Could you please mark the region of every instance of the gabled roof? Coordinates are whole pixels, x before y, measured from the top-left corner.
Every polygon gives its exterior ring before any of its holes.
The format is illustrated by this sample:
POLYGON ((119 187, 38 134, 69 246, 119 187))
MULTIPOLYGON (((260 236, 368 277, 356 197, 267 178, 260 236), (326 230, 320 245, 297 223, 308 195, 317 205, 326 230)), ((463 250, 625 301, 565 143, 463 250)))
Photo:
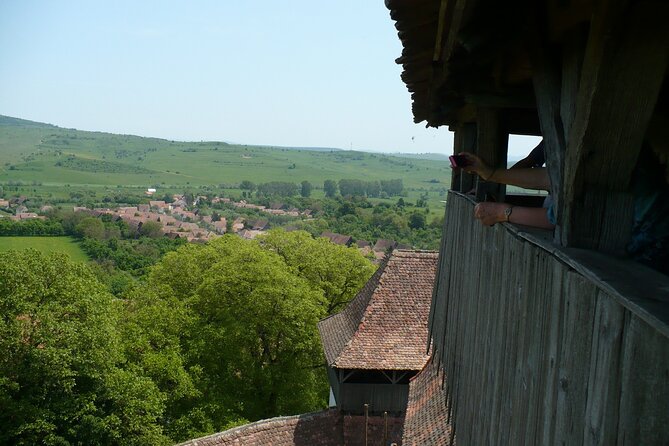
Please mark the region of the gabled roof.
POLYGON ((328 366, 344 369, 393 370, 420 370, 427 360, 427 322, 438 258, 437 252, 396 250, 384 258, 378 270, 363 288, 342 312, 322 320, 318 325, 328 366))
POLYGON ((397 244, 394 240, 378 239, 376 243, 374 244, 373 249, 375 251, 380 252, 384 252, 391 249, 395 248, 397 244))
POLYGON ((321 236, 329 239, 332 243, 340 245, 346 246, 351 243, 352 237, 349 235, 344 235, 326 231, 321 234, 321 236))

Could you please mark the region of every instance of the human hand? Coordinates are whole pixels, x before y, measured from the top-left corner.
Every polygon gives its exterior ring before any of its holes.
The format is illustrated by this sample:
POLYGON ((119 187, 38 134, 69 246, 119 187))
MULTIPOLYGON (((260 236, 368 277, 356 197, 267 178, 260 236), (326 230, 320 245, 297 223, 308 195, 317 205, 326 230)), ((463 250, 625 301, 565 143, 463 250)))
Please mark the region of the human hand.
POLYGON ((468 173, 474 173, 476 174, 485 180, 489 179, 493 172, 493 169, 489 166, 480 158, 476 155, 472 153, 466 152, 462 152, 457 154, 466 158, 467 164, 462 168, 468 173))
POLYGON ((507 221, 507 217, 505 213, 506 209, 510 207, 510 205, 503 203, 482 202, 477 204, 474 209, 474 215, 484 226, 491 226, 499 222, 503 222, 507 221))

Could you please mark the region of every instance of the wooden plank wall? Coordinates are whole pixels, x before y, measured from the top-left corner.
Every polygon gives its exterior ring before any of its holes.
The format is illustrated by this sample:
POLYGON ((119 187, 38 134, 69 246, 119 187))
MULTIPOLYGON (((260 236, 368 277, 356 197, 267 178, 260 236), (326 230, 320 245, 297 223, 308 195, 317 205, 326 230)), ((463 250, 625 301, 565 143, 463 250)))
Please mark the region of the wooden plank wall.
POLYGON ((370 412, 381 413, 385 411, 392 413, 403 413, 407 407, 409 388, 409 384, 375 384, 353 383, 342 383, 340 390, 340 396, 341 400, 338 400, 338 408, 345 412, 355 413, 360 414, 364 413, 364 405, 368 403, 370 412))
POLYGON ((439 271, 430 322, 435 357, 446 373, 446 388, 454 435, 458 445, 640 445, 669 444, 669 339, 634 314, 583 276, 545 250, 519 237, 504 226, 483 227, 472 218, 473 205, 467 197, 451 192, 448 198, 439 271))

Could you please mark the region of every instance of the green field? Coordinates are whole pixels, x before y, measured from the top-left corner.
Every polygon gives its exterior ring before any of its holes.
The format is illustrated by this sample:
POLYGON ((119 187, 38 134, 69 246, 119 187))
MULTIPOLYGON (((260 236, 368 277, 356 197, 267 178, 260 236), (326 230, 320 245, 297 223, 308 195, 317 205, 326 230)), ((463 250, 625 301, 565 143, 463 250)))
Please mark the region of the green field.
POLYGON ((14 237, 0 237, 0 251, 17 250, 21 250, 31 248, 45 253, 60 252, 68 254, 73 261, 79 261, 84 262, 89 260, 88 256, 82 251, 77 241, 71 237, 14 237))
POLYGON ((408 200, 414 201, 421 195, 427 195, 428 206, 438 209, 450 184, 451 169, 446 159, 396 156, 374 153, 326 149, 300 149, 258 146, 234 145, 223 142, 183 142, 134 136, 72 130, 8 117, 0 116, 0 184, 6 185, 21 182, 21 188, 14 191, 28 195, 50 195, 55 198, 68 196, 72 191, 85 191, 99 197, 111 191, 128 190, 140 195, 148 186, 158 188, 158 194, 204 186, 233 186, 245 179, 258 183, 273 181, 289 181, 297 183, 306 180, 314 184, 314 197, 322 195, 323 181, 344 179, 379 180, 402 178, 408 200))

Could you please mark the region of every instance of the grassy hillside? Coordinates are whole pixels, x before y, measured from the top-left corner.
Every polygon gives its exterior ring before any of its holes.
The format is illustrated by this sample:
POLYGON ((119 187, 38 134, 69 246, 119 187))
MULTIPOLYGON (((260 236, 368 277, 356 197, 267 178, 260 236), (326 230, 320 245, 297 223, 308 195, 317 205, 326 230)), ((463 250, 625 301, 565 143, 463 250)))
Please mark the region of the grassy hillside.
POLYGON ((450 182, 450 169, 447 161, 404 157, 353 151, 233 145, 222 142, 184 142, 59 128, 51 125, 0 116, 0 183, 20 181, 51 189, 57 197, 60 187, 132 187, 143 188, 154 186, 168 190, 202 185, 237 184, 245 179, 258 183, 272 181, 310 181, 318 189, 326 179, 338 180, 344 178, 371 180, 401 178, 411 198, 427 192, 430 200, 436 203, 450 182))
POLYGON ((88 257, 82 250, 76 240, 71 237, 39 237, 35 236, 25 237, 17 237, 11 236, 9 237, 0 237, 0 251, 17 250, 22 250, 30 248, 46 253, 55 252, 61 252, 69 255, 72 260, 77 261, 89 261, 88 257))
POLYGON ((354 151, 296 149, 235 145, 218 142, 176 142, 159 139, 72 130, 0 116, 0 181, 37 179, 45 183, 65 181, 70 184, 131 184, 168 182, 172 184, 198 184, 235 183, 247 178, 256 182, 276 180, 308 180, 317 184, 326 179, 355 178, 370 179, 386 179, 402 177, 408 187, 423 187, 434 179, 445 181, 450 172, 446 161, 414 159, 354 151))

